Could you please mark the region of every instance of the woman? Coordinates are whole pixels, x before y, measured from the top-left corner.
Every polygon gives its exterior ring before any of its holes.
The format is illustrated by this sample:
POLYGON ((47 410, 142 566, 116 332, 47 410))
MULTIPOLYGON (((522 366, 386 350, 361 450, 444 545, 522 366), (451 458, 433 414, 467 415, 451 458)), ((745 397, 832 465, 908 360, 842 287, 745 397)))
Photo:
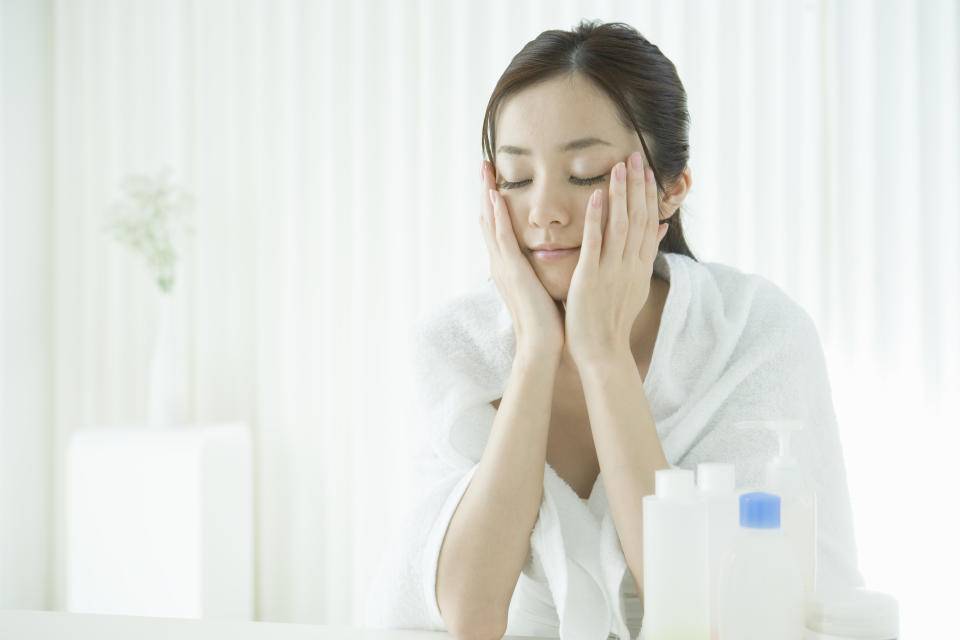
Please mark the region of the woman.
POLYGON ((421 320, 415 334, 415 412, 424 426, 420 499, 369 592, 367 622, 374 626, 447 629, 457 637, 500 637, 505 634, 574 638, 636 637, 643 613, 642 497, 653 493, 656 469, 695 467, 705 461, 734 463, 740 488, 761 484, 763 464, 776 452, 772 436, 733 428, 741 420, 787 417, 805 422, 793 445, 820 498, 819 582, 860 585, 843 463, 820 342, 809 316, 768 280, 721 265, 698 263, 684 240, 680 207, 691 187, 686 96, 673 64, 629 25, 582 22, 574 31, 545 31, 516 55, 492 92, 483 125, 482 214, 479 222, 490 259, 492 283, 450 302, 421 320))

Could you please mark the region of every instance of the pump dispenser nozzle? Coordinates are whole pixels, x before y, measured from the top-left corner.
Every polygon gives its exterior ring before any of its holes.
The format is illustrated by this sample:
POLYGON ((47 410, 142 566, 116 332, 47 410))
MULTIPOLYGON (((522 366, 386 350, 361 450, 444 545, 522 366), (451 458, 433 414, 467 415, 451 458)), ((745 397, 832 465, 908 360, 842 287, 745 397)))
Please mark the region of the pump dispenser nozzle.
POLYGON ((766 480, 771 490, 778 491, 795 491, 805 488, 798 460, 791 452, 790 441, 790 435, 802 429, 802 423, 797 420, 773 420, 743 421, 737 423, 737 427, 743 429, 760 427, 769 429, 778 435, 779 453, 766 464, 766 480))

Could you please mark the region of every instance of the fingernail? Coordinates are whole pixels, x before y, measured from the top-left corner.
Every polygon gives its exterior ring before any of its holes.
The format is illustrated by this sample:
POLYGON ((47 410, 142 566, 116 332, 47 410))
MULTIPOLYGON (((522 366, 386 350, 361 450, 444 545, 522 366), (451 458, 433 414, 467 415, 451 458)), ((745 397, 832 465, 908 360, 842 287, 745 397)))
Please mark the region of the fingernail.
POLYGON ((601 203, 601 190, 598 189, 594 191, 591 197, 591 206, 595 207, 599 207, 601 203))
POLYGON ((616 164, 614 171, 616 179, 619 181, 624 181, 626 176, 626 168, 624 163, 622 162, 616 164))
POLYGON ((639 152, 634 152, 630 158, 630 165, 632 169, 639 170, 642 166, 642 154, 639 152))
POLYGON ((493 189, 489 189, 488 192, 489 197, 492 205, 496 206, 496 198, 495 193, 493 189))

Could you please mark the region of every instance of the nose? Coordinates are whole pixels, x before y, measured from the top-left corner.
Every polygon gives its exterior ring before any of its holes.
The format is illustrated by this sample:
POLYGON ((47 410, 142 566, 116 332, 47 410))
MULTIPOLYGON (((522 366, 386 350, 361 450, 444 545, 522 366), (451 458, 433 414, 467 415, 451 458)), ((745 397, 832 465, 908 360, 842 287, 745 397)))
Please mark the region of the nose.
POLYGON ((566 227, 570 222, 569 204, 560 192, 552 190, 544 186, 538 186, 532 193, 528 218, 529 225, 547 228, 556 223, 566 227))

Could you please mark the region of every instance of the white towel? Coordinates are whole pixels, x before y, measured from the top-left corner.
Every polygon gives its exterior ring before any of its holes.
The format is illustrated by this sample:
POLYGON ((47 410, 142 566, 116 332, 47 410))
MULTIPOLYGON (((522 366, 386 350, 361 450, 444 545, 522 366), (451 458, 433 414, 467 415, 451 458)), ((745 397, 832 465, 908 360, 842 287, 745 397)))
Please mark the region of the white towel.
MULTIPOLYGON (((694 470, 700 462, 734 462, 738 490, 763 487, 763 466, 777 451, 776 435, 765 431, 745 431, 734 428, 737 421, 792 417, 802 421, 805 429, 792 437, 791 446, 818 495, 818 584, 863 586, 858 567, 846 477, 823 351, 814 323, 805 310, 767 279, 716 263, 700 263, 684 255, 659 253, 653 271, 671 282, 647 378, 643 383, 666 457, 672 467, 694 470)), ((435 597, 437 561, 447 527, 478 465, 496 413, 490 402, 504 395, 516 347, 511 317, 492 279, 475 290, 456 297, 421 317, 411 330, 413 400, 408 410, 418 444, 416 501, 385 552, 367 593, 365 624, 374 627, 445 630, 435 597)), ((539 516, 531 536, 531 553, 543 568, 557 613, 558 629, 524 619, 522 587, 529 576, 530 555, 512 596, 507 635, 540 635, 575 640, 603 640, 612 635, 627 640, 639 632, 626 627, 620 588, 627 568, 600 474, 587 505, 547 463, 539 516)))

